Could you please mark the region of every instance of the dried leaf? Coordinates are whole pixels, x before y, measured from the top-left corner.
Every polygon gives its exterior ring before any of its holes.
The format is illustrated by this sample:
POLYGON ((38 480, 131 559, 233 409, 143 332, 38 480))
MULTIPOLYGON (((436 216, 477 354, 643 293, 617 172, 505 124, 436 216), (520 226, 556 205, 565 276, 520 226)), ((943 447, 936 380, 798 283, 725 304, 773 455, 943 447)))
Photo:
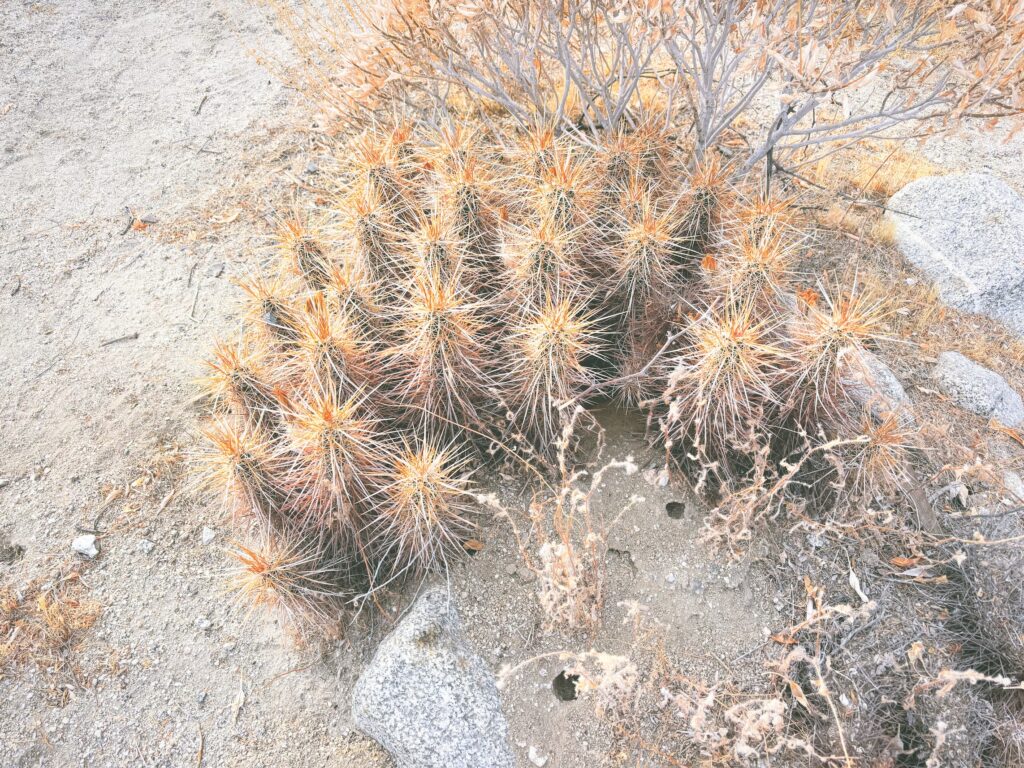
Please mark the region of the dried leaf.
POLYGON ((904 556, 896 556, 889 560, 890 564, 898 568, 903 569, 909 568, 916 565, 921 562, 921 558, 918 556, 912 556, 908 557, 904 556))
POLYGON ((859 578, 851 568, 849 575, 849 582, 851 586, 860 598, 864 604, 869 603, 869 598, 862 589, 859 578))
POLYGON ((808 287, 799 291, 797 295, 798 300, 802 302, 809 307, 816 307, 821 297, 818 292, 812 288, 808 287))
POLYGON ((1024 435, 1018 430, 1002 424, 995 420, 990 420, 988 427, 994 431, 1002 433, 1006 435, 1020 445, 1024 447, 1024 435))
POLYGON ((243 682, 240 676, 239 683, 239 688, 237 693, 231 704, 231 719, 232 725, 236 723, 241 709, 245 702, 245 694, 243 682))
POLYGON ((913 567, 903 571, 899 575, 901 576, 915 578, 929 575, 932 565, 918 565, 920 566, 913 567))
POLYGON ((920 662, 925 653, 925 649, 924 644, 920 641, 915 641, 911 646, 907 653, 908 659, 912 664, 920 662))
POLYGON ((810 710, 810 705, 805 695, 799 685, 794 681, 790 680, 789 685, 790 691, 794 698, 806 709, 810 710))

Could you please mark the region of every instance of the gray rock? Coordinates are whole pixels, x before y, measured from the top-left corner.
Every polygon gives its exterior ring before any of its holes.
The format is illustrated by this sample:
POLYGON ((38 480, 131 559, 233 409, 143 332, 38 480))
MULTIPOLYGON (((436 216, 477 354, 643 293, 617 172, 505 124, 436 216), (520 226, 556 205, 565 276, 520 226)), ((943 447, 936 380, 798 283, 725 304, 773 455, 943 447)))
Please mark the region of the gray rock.
POLYGON ((843 373, 843 382, 849 395, 857 407, 868 410, 877 421, 890 414, 897 415, 902 426, 909 427, 914 426, 913 404, 901 383, 888 366, 879 358, 869 351, 864 351, 857 361, 846 366, 843 373))
POLYGON ((96 536, 91 534, 85 534, 75 538, 72 542, 72 549, 77 553, 91 559, 95 558, 99 553, 96 536))
POLYGON ((472 651, 462 633, 460 621, 447 592, 438 586, 424 592, 390 635, 384 639, 354 687, 352 710, 355 725, 382 745, 394 757, 398 768, 513 768, 514 761, 507 739, 507 728, 494 678, 482 660, 472 651))
POLYGON ((1024 201, 1005 183, 984 173, 922 178, 909 184, 892 197, 888 205, 896 243, 905 257, 924 272, 936 283, 940 297, 946 304, 961 310, 990 316, 1019 332, 1024 332, 1024 201))
POLYGON ((1004 489, 1018 500, 1024 500, 1024 481, 1018 473, 1009 470, 1004 472, 1003 477, 1003 483, 1004 489))
POLYGON ((216 532, 212 529, 206 526, 204 526, 201 533, 201 540, 203 545, 209 545, 213 541, 216 536, 216 532))
POLYGON ((1019 394, 1013 390, 1002 376, 974 362, 957 352, 946 352, 940 355, 932 375, 939 389, 961 408, 982 416, 994 419, 1007 426, 1015 427, 1024 422, 1024 402, 1019 394))

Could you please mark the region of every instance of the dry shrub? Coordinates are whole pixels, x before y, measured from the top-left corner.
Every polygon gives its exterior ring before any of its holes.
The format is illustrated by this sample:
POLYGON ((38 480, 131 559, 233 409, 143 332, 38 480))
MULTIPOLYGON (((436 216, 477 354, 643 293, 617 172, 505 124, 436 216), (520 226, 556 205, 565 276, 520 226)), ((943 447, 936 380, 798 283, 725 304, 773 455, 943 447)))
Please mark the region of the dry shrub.
POLYGON ((577 406, 558 440, 559 481, 556 488, 544 483, 549 489, 535 496, 529 506, 526 523, 530 526, 524 530, 518 521, 519 515, 512 513, 492 494, 478 496, 478 501, 509 522, 526 565, 536 577, 538 600, 551 628, 593 631, 599 626, 604 602, 608 537, 623 516, 644 500, 634 495, 613 519, 607 520, 594 514, 591 507, 594 494, 599 491, 608 472, 621 471, 628 477, 639 470, 631 457, 606 462, 593 471, 571 466, 568 459, 574 428, 584 408, 577 406))
POLYGON ((79 670, 77 657, 87 637, 88 631, 100 616, 101 605, 89 597, 78 566, 67 566, 58 570, 49 579, 37 579, 21 587, 8 585, 0 587, 0 676, 13 673, 27 665, 35 666, 41 673, 46 684, 48 697, 59 706, 67 704, 75 688, 85 688, 88 678, 79 670))
POLYGON ((362 125, 392 113, 396 105, 509 115, 522 126, 551 125, 568 131, 613 134, 654 114, 666 125, 676 121, 693 137, 695 158, 741 133, 745 168, 799 156, 800 163, 862 140, 889 135, 917 135, 950 127, 965 117, 991 122, 1020 114, 1024 18, 1016 4, 989 0, 965 3, 879 0, 868 7, 846 0, 807 5, 794 0, 675 3, 623 2, 612 7, 594 0, 499 2, 484 0, 454 4, 405 0, 302 2, 297 4, 268 0, 284 31, 294 44, 300 62, 289 70, 292 82, 337 123, 362 125), (744 130, 758 107, 769 109, 753 141, 744 130))
MULTIPOLYGON (((574 676, 577 694, 613 732, 610 760, 617 765, 673 766, 688 765, 760 765, 853 766, 859 755, 844 733, 849 705, 840 704, 838 691, 844 682, 835 675, 822 648, 821 637, 863 627, 870 619, 875 606, 825 605, 819 589, 810 586, 807 620, 778 636, 783 644, 778 660, 768 664, 764 682, 756 687, 742 688, 729 681, 704 682, 682 675, 665 652, 665 628, 645 614, 645 608, 632 602, 625 605, 633 633, 628 657, 593 650, 582 653, 555 653, 566 663, 565 674, 574 676)), ((515 667, 501 670, 500 681, 538 659, 528 659, 515 667)))

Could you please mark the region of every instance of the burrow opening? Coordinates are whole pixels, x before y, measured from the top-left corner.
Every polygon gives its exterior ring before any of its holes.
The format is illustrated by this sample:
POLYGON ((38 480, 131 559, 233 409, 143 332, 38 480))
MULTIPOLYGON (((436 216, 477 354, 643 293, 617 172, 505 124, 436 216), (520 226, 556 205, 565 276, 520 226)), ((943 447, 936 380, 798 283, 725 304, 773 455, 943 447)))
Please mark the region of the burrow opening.
POLYGON ((576 700, 578 695, 577 686, 579 675, 568 673, 564 669, 552 680, 552 687, 557 698, 562 701, 571 701, 576 700))

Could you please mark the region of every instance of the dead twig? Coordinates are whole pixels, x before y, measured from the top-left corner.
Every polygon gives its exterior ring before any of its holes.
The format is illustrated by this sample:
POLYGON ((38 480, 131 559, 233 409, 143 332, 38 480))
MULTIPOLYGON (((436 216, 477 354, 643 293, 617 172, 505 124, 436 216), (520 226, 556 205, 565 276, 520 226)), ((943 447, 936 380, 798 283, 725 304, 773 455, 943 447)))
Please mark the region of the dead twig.
POLYGON ((204 756, 205 738, 204 733, 202 729, 201 724, 197 724, 199 735, 199 743, 197 753, 196 764, 198 768, 202 765, 204 756))
POLYGON ((137 331, 122 336, 104 341, 100 343, 100 347, 104 347, 125 341, 136 340, 140 337, 137 331))
POLYGON ((201 282, 198 282, 196 286, 192 303, 189 314, 190 319, 194 322, 199 322, 195 316, 195 312, 198 300, 199 292, 200 292, 201 282))
POLYGON ((124 235, 131 229, 135 222, 135 217, 131 210, 127 206, 123 209, 127 215, 128 219, 123 230, 120 232, 120 236, 124 235))

